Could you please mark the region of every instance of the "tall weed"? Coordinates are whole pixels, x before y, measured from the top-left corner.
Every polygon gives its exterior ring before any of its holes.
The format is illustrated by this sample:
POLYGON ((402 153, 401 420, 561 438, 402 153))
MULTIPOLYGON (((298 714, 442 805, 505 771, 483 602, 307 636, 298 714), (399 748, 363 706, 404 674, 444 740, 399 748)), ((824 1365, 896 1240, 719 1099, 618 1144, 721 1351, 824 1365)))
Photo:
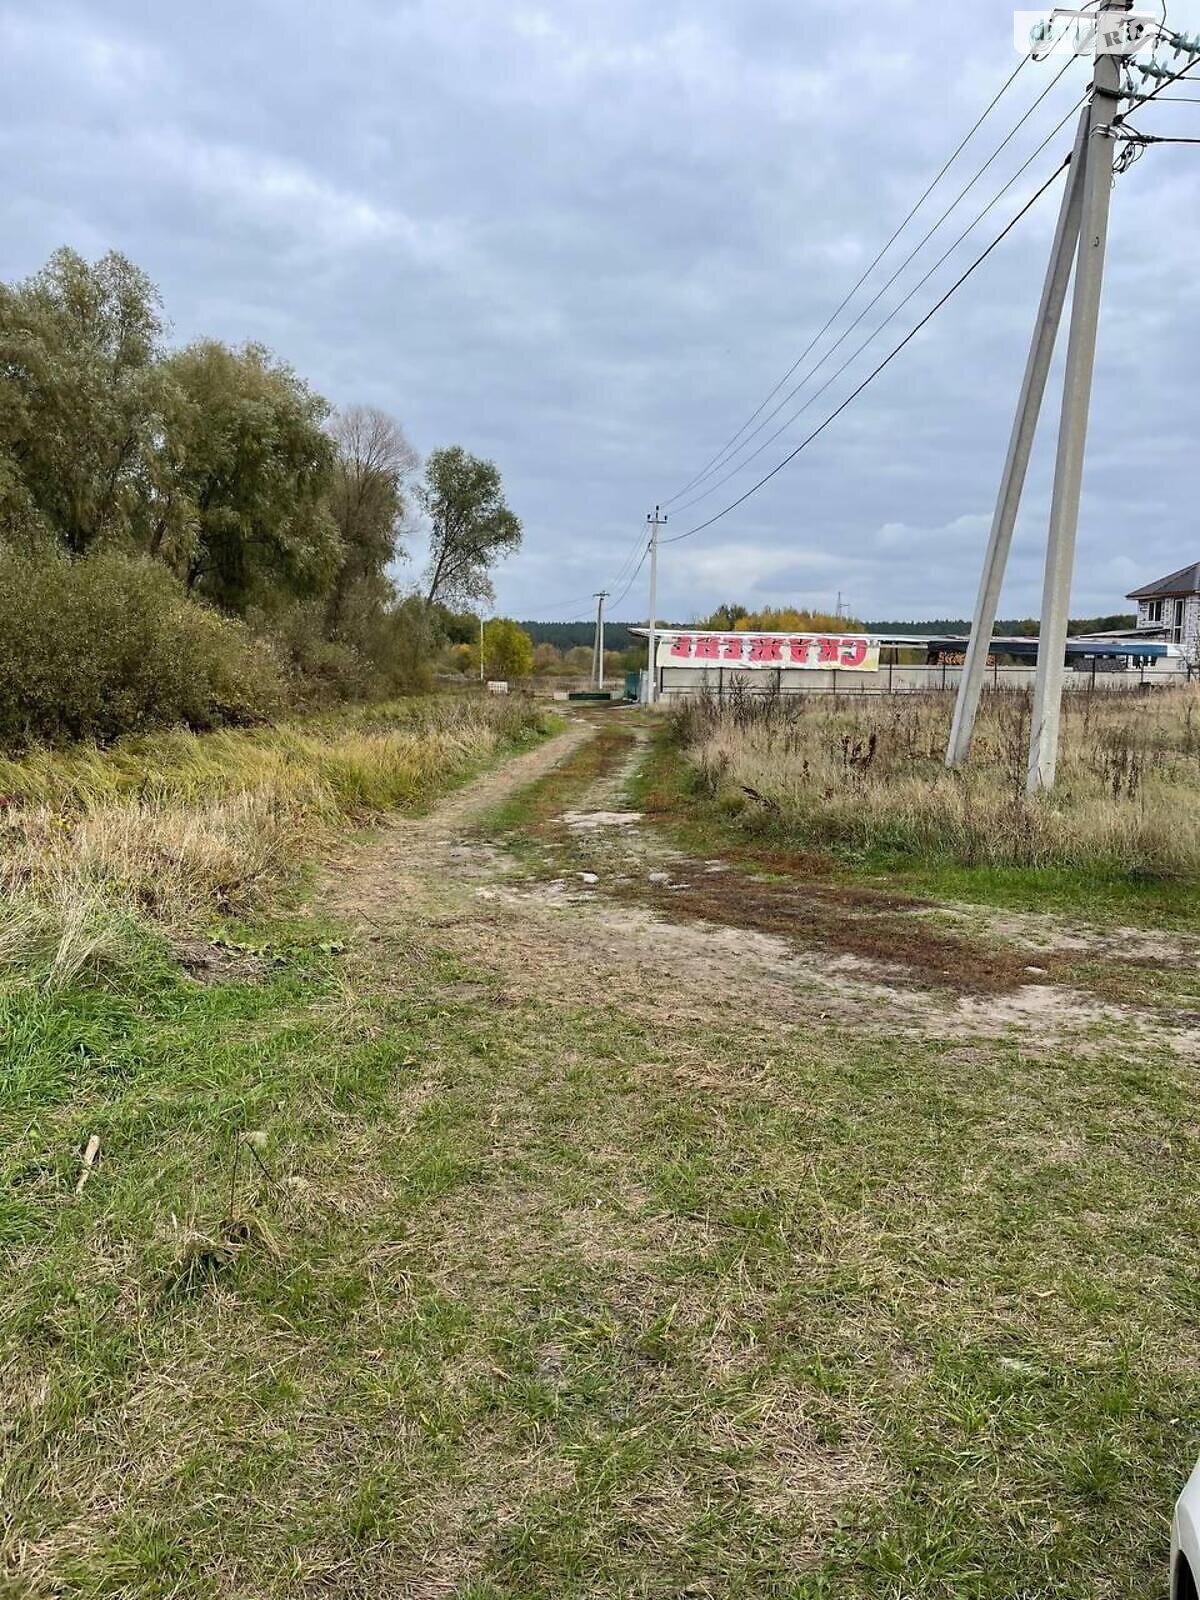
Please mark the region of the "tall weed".
POLYGON ((96 964, 130 918, 177 928, 211 915, 244 913, 306 858, 323 848, 348 821, 366 822, 397 810, 415 810, 504 747, 532 739, 544 729, 542 714, 529 702, 465 702, 447 697, 333 715, 317 721, 196 736, 176 731, 61 751, 40 747, 19 758, 0 759, 0 961, 35 960, 61 973, 96 964))
POLYGON ((1073 695, 1065 698, 1059 780, 1052 793, 1029 800, 1024 787, 1029 731, 1029 697, 1004 691, 985 694, 970 765, 949 773, 942 763, 952 706, 945 695, 917 695, 878 699, 733 695, 722 704, 710 698, 687 701, 673 712, 673 728, 694 764, 698 786, 749 828, 782 831, 810 843, 861 852, 888 851, 973 865, 1096 867, 1156 876, 1200 874, 1200 761, 1195 734, 1196 689, 1146 694, 1073 695))

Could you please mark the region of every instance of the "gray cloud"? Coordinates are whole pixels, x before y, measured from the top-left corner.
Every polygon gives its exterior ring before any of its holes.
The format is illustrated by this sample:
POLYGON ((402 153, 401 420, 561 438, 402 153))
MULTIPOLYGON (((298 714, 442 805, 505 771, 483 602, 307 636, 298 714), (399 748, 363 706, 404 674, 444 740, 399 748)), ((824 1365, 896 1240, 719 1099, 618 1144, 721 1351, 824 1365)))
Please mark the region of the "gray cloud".
MULTIPOLYGON (((971 0, 948 15, 905 0, 842 4, 832 22, 776 0, 485 5, 480 1, 213 4, 170 14, 141 0, 0 8, 4 167, 0 269, 10 279, 33 271, 57 244, 125 250, 161 283, 177 338, 265 339, 337 404, 363 399, 393 409, 423 450, 454 439, 496 458, 527 531, 525 548, 500 576, 501 606, 525 616, 614 580, 650 507, 695 474, 791 363, 1012 67, 1011 10, 971 0)), ((828 603, 840 587, 860 613, 949 614, 969 608, 1053 218, 1051 195, 953 303, 814 447, 717 528, 663 551, 662 609, 687 618, 724 599, 828 603)), ((1078 611, 1115 609, 1125 588, 1197 555, 1191 464, 1199 326, 1200 166, 1192 148, 1154 149, 1118 184, 1075 598, 1078 611)), ((1048 427, 1035 464, 1003 609, 1020 613, 1036 607, 1051 463, 1048 427)), ((963 226, 1082 93, 1084 70, 1075 67, 951 220, 963 226)), ((926 308, 1053 164, 1049 150, 883 336, 880 352, 926 308)), ((670 525, 673 532, 726 503, 826 413, 878 357, 874 346, 747 473, 670 525)), ((1049 79, 1045 66, 1028 70, 960 163, 964 179, 1049 79)), ((863 336, 954 236, 948 227, 863 324, 863 336)), ((1200 132, 1198 106, 1147 113, 1156 130, 1200 132)), ((1200 29, 1200 0, 1174 0, 1173 23, 1200 29)), ((645 609, 640 583, 621 611, 645 609)))

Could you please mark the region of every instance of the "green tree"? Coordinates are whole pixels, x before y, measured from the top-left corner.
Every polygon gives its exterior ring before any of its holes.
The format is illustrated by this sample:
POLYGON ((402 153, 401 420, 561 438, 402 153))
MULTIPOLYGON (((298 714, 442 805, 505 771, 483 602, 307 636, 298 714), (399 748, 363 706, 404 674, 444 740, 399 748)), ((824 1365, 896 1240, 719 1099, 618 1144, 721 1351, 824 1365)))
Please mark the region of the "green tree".
POLYGON ((450 643, 474 646, 479 640, 480 618, 478 614, 470 611, 456 612, 435 604, 431 609, 436 618, 437 625, 440 631, 450 643))
POLYGON ((385 604, 380 604, 377 592, 372 592, 367 579, 350 591, 346 616, 337 637, 352 646, 371 667, 378 689, 385 693, 406 692, 431 686, 433 661, 443 643, 435 620, 418 594, 399 596, 393 591, 385 604))
POLYGON ((494 618, 485 624, 483 645, 485 671, 490 677, 517 680, 529 677, 533 673, 534 653, 532 641, 514 620, 503 618, 494 618))
POLYGON ((452 605, 494 599, 490 570, 497 560, 519 548, 522 532, 520 521, 505 503, 499 472, 494 463, 472 456, 459 445, 433 451, 428 459, 421 501, 431 523, 430 556, 426 577, 428 602, 452 605))
POLYGON ((16 286, 0 285, 0 515, 8 532, 28 540, 54 539, 72 555, 81 555, 101 542, 142 542, 145 516, 154 492, 147 461, 162 428, 159 359, 163 329, 160 298, 151 281, 124 256, 111 251, 92 265, 71 249, 59 249, 40 272, 16 286))
MULTIPOLYGON (((235 349, 206 340, 176 353, 165 364, 169 393, 169 418, 161 453, 169 463, 161 475, 170 485, 170 523, 187 531, 177 558, 187 586, 231 613, 244 614, 252 604, 269 604, 272 594, 325 593, 343 561, 343 547, 327 502, 334 474, 336 448, 324 426, 329 406, 286 366, 257 344, 235 349)), ((161 554, 168 526, 166 491, 158 497, 162 513, 152 530, 151 549, 161 554)))
POLYGON ((737 623, 749 615, 747 608, 740 604, 734 603, 727 603, 718 607, 702 626, 727 631, 731 631, 736 627, 737 623))
POLYGON ((698 625, 703 628, 742 632, 805 632, 840 633, 862 628, 863 624, 858 620, 809 609, 799 609, 794 607, 764 608, 756 612, 749 612, 744 606, 727 604, 720 607, 707 619, 698 625))

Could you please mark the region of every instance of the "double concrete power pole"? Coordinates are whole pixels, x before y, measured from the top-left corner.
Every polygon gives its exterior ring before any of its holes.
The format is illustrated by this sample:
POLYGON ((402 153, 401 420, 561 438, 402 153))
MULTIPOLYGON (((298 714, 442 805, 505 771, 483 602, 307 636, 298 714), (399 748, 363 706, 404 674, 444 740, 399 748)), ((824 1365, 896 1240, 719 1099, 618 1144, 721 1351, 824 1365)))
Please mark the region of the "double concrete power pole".
POLYGON ((1056 770, 1070 597, 1094 365, 1113 169, 1114 121, 1120 102, 1120 58, 1124 54, 1122 21, 1133 0, 1104 0, 1096 19, 1095 69, 1090 102, 1081 115, 993 520, 947 749, 947 766, 957 767, 967 759, 981 696, 1006 565, 1072 269, 1075 274, 1044 579, 1026 787, 1030 795, 1053 785, 1056 770))

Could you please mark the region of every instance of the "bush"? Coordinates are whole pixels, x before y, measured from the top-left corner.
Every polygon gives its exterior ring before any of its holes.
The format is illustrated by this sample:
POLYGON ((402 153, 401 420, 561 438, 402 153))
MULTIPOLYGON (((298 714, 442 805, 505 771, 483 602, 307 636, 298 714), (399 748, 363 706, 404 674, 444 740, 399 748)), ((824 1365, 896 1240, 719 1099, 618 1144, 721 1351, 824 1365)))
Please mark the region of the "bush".
POLYGON ((530 676, 534 668, 534 650, 531 638, 511 619, 499 617, 487 622, 484 632, 484 666, 489 676, 510 680, 520 680, 530 676))
POLYGON ((163 564, 111 552, 76 561, 0 550, 0 744, 14 748, 36 738, 54 741, 88 738, 106 742, 122 734, 181 724, 195 730, 260 722, 276 714, 286 698, 282 677, 272 653, 252 638, 245 626, 189 599, 163 564))
POLYGON ((342 639, 330 638, 325 630, 324 607, 319 601, 290 606, 271 615, 252 610, 248 618, 249 625, 281 661, 288 676, 291 696, 298 705, 312 708, 379 696, 382 692, 371 665, 353 645, 342 639))
POLYGON ((387 694, 405 694, 427 692, 433 685, 432 661, 440 642, 436 620, 420 597, 409 595, 395 602, 372 619, 372 614, 364 608, 364 617, 356 637, 360 647, 377 666, 387 694))
POLYGON ((389 592, 381 599, 375 586, 366 580, 351 587, 343 602, 343 619, 332 636, 327 632, 325 608, 319 601, 299 604, 269 615, 253 611, 248 619, 255 632, 267 640, 288 669, 294 701, 311 708, 359 700, 381 700, 397 695, 426 692, 433 686, 431 661, 439 643, 429 609, 416 597, 397 599, 389 592))

